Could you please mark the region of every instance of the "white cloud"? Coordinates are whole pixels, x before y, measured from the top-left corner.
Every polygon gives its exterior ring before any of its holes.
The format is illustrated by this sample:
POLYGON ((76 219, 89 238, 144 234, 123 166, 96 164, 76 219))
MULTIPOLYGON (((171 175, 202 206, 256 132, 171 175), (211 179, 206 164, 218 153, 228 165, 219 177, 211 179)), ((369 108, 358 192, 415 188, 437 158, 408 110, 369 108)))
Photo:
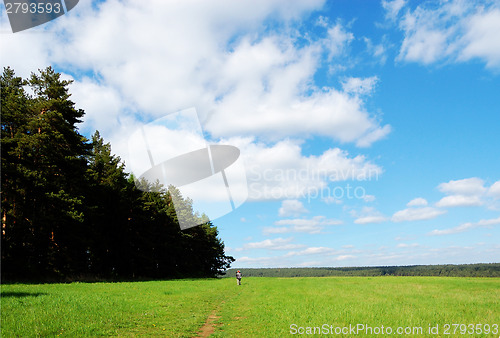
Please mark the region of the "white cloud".
POLYGON ((279 210, 279 215, 280 217, 284 217, 297 216, 303 213, 307 213, 309 211, 304 207, 303 203, 297 200, 284 200, 279 210))
POLYGON ((484 186, 484 182, 482 179, 475 177, 466 179, 458 180, 451 180, 446 183, 441 183, 438 187, 439 190, 447 194, 470 195, 475 195, 482 194, 487 190, 484 186))
MULTIPOLYGON (((312 89, 312 93, 305 96, 295 92, 302 82, 308 82, 310 78, 294 79, 280 71, 280 70, 263 73, 262 76, 273 77, 267 81, 258 78, 258 83, 253 84, 251 79, 238 78, 240 85, 233 91, 225 96, 213 109, 214 113, 206 123, 207 128, 215 137, 226 137, 240 135, 255 135, 268 140, 276 140, 288 137, 307 137, 314 134, 328 137, 341 142, 353 142, 360 147, 370 146, 374 142, 383 138, 392 130, 389 125, 381 126, 364 109, 362 100, 358 97, 331 88, 319 90, 312 89), (267 90, 264 82, 270 83, 267 90)), ((293 71, 287 61, 286 72, 293 71)))
POLYGON ((327 150, 319 156, 303 156, 300 144, 296 141, 284 140, 270 146, 263 143, 256 143, 250 138, 231 138, 225 143, 237 146, 241 151, 246 165, 249 188, 249 198, 253 200, 316 198, 328 199, 324 201, 332 201, 331 197, 340 200, 346 198, 347 192, 340 182, 349 180, 360 181, 375 179, 382 174, 382 168, 370 162, 363 156, 349 157, 348 153, 337 148, 327 150), (328 185, 335 182, 339 187, 339 192, 335 197, 333 188, 328 185), (345 192, 345 196, 341 196, 340 192, 345 192))
MULTIPOLYGON (((151 3, 110 0, 96 4, 86 2, 47 26, 24 33, 2 35, 2 62, 28 72, 52 63, 77 79, 71 89, 78 106, 87 110, 82 130, 99 129, 103 137, 112 144, 113 151, 123 159, 129 171, 132 160, 129 155, 128 143, 130 134, 146 122, 189 107, 196 107, 204 130, 215 143, 238 145, 247 168, 250 200, 281 199, 295 199, 323 191, 332 182, 369 179, 382 173, 382 169, 361 155, 351 156, 338 148, 329 149, 316 156, 302 156, 302 140, 312 135, 321 135, 336 141, 353 143, 360 147, 366 147, 387 135, 392 127, 382 124, 377 116, 367 111, 363 96, 373 92, 377 77, 347 79, 343 91, 333 87, 317 88, 313 78, 322 65, 324 55, 330 55, 332 65, 347 49, 355 36, 339 22, 332 25, 325 22, 324 34, 310 39, 307 44, 297 43, 300 33, 290 29, 289 24, 323 6, 324 1, 297 0, 293 5, 281 0, 232 2, 223 0, 207 2, 168 2, 156 0, 151 3), (285 171, 307 172, 305 179, 282 178, 266 179, 265 173, 285 171), (270 20, 279 23, 269 30, 265 23, 270 20)), ((231 183, 235 187, 244 187, 242 181, 231 183)), ((318 198, 330 198, 319 193, 318 198)), ((214 199, 227 198, 222 194, 214 199)))
POLYGON ((367 194, 363 196, 363 200, 366 202, 371 202, 375 201, 376 197, 373 195, 371 195, 367 194))
POLYGON ((77 103, 78 107, 85 111, 85 126, 91 126, 104 134, 109 134, 115 126, 119 123, 118 116, 125 111, 124 101, 120 94, 112 87, 103 85, 96 82, 87 77, 85 77, 79 81, 74 82, 71 86, 72 100, 77 103))
POLYGON ((444 197, 436 203, 436 206, 441 207, 451 207, 474 206, 479 206, 485 203, 482 199, 482 197, 487 190, 484 185, 484 181, 476 177, 458 180, 452 180, 446 183, 441 183, 438 187, 439 190, 449 195, 449 196, 444 197))
MULTIPOLYGON (((483 60, 488 68, 498 68, 500 64, 500 42, 496 36, 500 28, 500 10, 496 1, 478 3, 468 0, 454 0, 443 2, 436 6, 431 6, 429 2, 420 4, 414 10, 409 10, 400 18, 399 27, 405 34, 398 58, 400 60, 427 64, 449 59, 454 62, 462 62, 477 58, 483 60)), ((387 11, 387 17, 394 21, 402 6, 395 6, 397 2, 389 3, 382 2, 387 11)))
POLYGON ((408 208, 409 207, 414 206, 426 206, 428 203, 426 199, 422 198, 416 198, 407 203, 408 208))
POLYGON ((342 224, 342 222, 338 220, 332 219, 328 219, 324 216, 314 216, 313 218, 309 219, 304 218, 300 219, 288 219, 280 220, 275 222, 276 225, 282 225, 303 226, 326 225, 335 225, 342 224))
POLYGON ((363 216, 365 217, 360 217, 355 220, 354 223, 358 224, 362 224, 379 223, 386 221, 388 219, 384 216, 363 216))
POLYGON ((390 133, 392 129, 390 125, 385 125, 385 126, 381 128, 377 128, 368 133, 359 139, 355 144, 359 147, 369 147, 372 143, 376 141, 384 138, 390 133))
POLYGON ((196 106, 206 129, 214 137, 251 136, 274 141, 287 137, 305 137, 318 134, 343 142, 352 142, 360 146, 368 146, 390 132, 389 125, 381 125, 378 118, 366 111, 363 99, 331 87, 317 89, 312 78, 321 65, 321 59, 325 52, 332 57, 340 55, 354 38, 339 22, 328 28, 324 34, 304 45, 294 42, 299 33, 286 28, 287 24, 321 7, 324 1, 295 1, 292 7, 285 1, 229 2, 224 0, 207 2, 175 2, 155 1, 151 3, 110 0, 97 5, 81 4, 69 14, 55 21, 45 30, 32 30, 30 34, 19 33, 2 36, 3 51, 2 63, 31 71, 49 64, 56 64, 75 73, 94 76, 76 80, 82 82, 79 87, 89 87, 88 97, 81 97, 81 101, 88 105, 90 114, 86 117, 87 128, 99 128, 106 131, 103 136, 109 139, 121 139, 112 133, 123 120, 116 118, 116 100, 131 109, 130 117, 140 112, 143 119, 155 118, 184 108, 196 106), (99 114, 91 94, 102 89, 101 98, 110 97, 111 112, 99 114), (265 20, 276 20, 282 28, 264 29, 265 20))
POLYGON ((389 265, 454 264, 462 264, 466 262, 494 262, 492 257, 498 257, 500 245, 490 244, 485 245, 481 243, 460 246, 456 245, 432 248, 420 243, 409 242, 395 247, 379 247, 375 249, 351 250, 338 250, 327 247, 313 247, 300 250, 293 250, 281 255, 279 254, 266 257, 247 257, 237 258, 236 264, 243 264, 246 266, 265 267, 322 266, 372 266, 389 265), (346 262, 345 265, 338 262, 346 262))
POLYGON ((324 41, 328 54, 329 60, 344 53, 346 49, 354 38, 354 35, 350 32, 346 31, 344 27, 339 23, 329 28, 327 32, 327 37, 324 41))
POLYGON ((382 5, 384 9, 386 12, 386 17, 392 20, 396 19, 396 18, 403 7, 405 6, 406 2, 405 0, 395 0, 391 1, 387 0, 382 0, 382 5))
POLYGON ((396 246, 399 248, 414 248, 419 246, 419 244, 417 243, 410 243, 412 244, 405 243, 401 243, 396 246))
POLYGON ((332 263, 356 258, 355 251, 343 250, 338 250, 327 247, 308 247, 301 250, 293 250, 281 255, 281 254, 264 257, 251 257, 247 256, 241 257, 236 257, 236 261, 235 264, 243 264, 247 266, 265 267, 306 266, 331 266, 332 263), (310 259, 314 256, 314 260, 310 259))
POLYGON ((340 255, 336 257, 335 260, 339 261, 351 259, 357 257, 353 255, 340 255))
POLYGON ((479 206, 483 204, 482 199, 478 196, 474 196, 454 195, 450 195, 452 196, 447 196, 443 198, 439 201, 436 204, 437 207, 453 207, 474 206, 479 206))
POLYGON ((309 247, 305 249, 298 251, 291 251, 287 253, 284 257, 291 258, 291 257, 300 258, 306 256, 304 259, 308 256, 316 256, 317 260, 313 262, 309 261, 309 264, 298 264, 301 266, 327 266, 332 264, 332 262, 336 262, 351 259, 357 257, 351 253, 355 253, 353 251, 343 250, 337 250, 332 248, 326 247, 309 247))
POLYGON ((286 256, 296 256, 309 255, 330 254, 334 254, 338 251, 331 248, 325 247, 309 247, 305 249, 300 251, 293 251, 289 252, 286 256))
POLYGON ((438 185, 438 190, 447 195, 434 204, 436 208, 427 207, 428 203, 426 199, 419 197, 414 199, 407 203, 408 209, 402 210, 394 214, 393 219, 395 221, 399 219, 420 217, 416 215, 421 213, 425 220, 428 217, 433 218, 433 215, 438 215, 444 211, 437 208, 466 207, 477 206, 486 206, 492 210, 498 210, 495 199, 500 199, 500 181, 493 183, 490 187, 486 186, 483 179, 475 177, 457 180, 451 180, 438 185), (427 208, 413 208, 411 207, 425 207, 427 208))
POLYGON ((492 196, 496 199, 500 199, 500 181, 496 181, 492 186, 491 185, 488 191, 488 195, 492 196))
POLYGON ((414 61, 429 64, 435 62, 446 55, 446 47, 447 33, 438 30, 424 29, 422 28, 409 36, 403 41, 399 58, 408 61, 414 61))
POLYGON ((343 81, 342 85, 344 92, 348 93, 352 93, 358 95, 369 94, 373 92, 374 88, 378 81, 378 77, 374 76, 373 77, 363 78, 351 77, 347 78, 343 81))
POLYGON ((366 44, 367 52, 370 54, 382 64, 386 64, 385 63, 387 59, 387 51, 393 47, 391 43, 390 43, 385 35, 384 35, 381 42, 378 44, 374 44, 370 38, 364 37, 363 36, 363 40, 366 44))
POLYGON ((402 241, 413 240, 417 237, 413 235, 407 235, 405 236, 398 236, 393 239, 397 241, 402 241))
POLYGON ((43 69, 50 64, 50 56, 49 47, 54 43, 51 35, 39 29, 31 29, 13 34, 10 26, 6 12, 3 8, 0 12, 0 43, 1 45, 0 60, 2 67, 10 66, 16 73, 16 75, 25 78, 29 77, 31 73, 39 69, 43 69), (30 53, 27 51, 33 51, 30 53))
POLYGON ((323 230, 325 226, 334 225, 339 225, 343 223, 342 221, 334 219, 328 219, 324 216, 315 216, 308 219, 307 218, 293 219, 286 219, 277 221, 273 224, 280 227, 266 227, 262 230, 264 234, 282 233, 293 232, 297 232, 315 234, 319 233, 323 230))
MULTIPOLYGON (((355 197, 352 186, 346 187, 349 183, 338 183, 346 181, 363 181, 377 178, 382 172, 382 168, 366 160, 364 156, 349 157, 348 153, 337 148, 328 150, 318 156, 304 156, 299 141, 286 140, 270 145, 256 141, 252 138, 232 138, 219 140, 217 143, 233 145, 240 149, 242 170, 246 171, 246 176, 241 176, 227 177, 230 181, 232 197, 238 200, 244 200, 248 196, 248 200, 295 200, 301 198, 335 200, 335 203, 341 203, 343 198, 355 197)), ((166 160, 165 156, 189 151, 204 147, 207 142, 201 138, 201 130, 199 134, 182 129, 168 130, 170 137, 162 136, 166 131, 153 137, 153 131, 148 131, 148 138, 161 141, 153 141, 149 144, 161 158, 154 160, 155 164, 166 160)), ((149 160, 146 153, 138 142, 129 142, 130 134, 121 133, 121 139, 112 139, 111 144, 120 146, 124 143, 130 147, 118 148, 112 148, 119 154, 126 153, 122 158, 127 165, 127 169, 136 172, 145 172, 138 169, 136 165, 149 168, 149 160)), ((286 218, 292 207, 298 208, 294 212, 304 211, 297 202, 285 202, 280 213, 286 218)), ((193 198, 204 191, 211 190, 209 185, 204 189, 199 189, 201 184, 214 185, 209 181, 197 183, 196 190, 190 191, 193 198)), ((227 200, 227 191, 223 188, 215 195, 210 195, 210 200, 227 200)), ((366 198, 358 194, 357 198, 366 198)))
POLYGON ((342 200, 336 198, 332 196, 327 196, 323 198, 322 197, 322 201, 326 204, 328 205, 333 204, 342 204, 342 200))
POLYGON ((387 218, 374 208, 372 207, 363 207, 361 211, 359 213, 354 210, 351 213, 352 216, 357 218, 354 221, 355 224, 362 224, 379 223, 383 222, 387 220, 387 218))
POLYGON ((459 56, 461 60, 468 60, 476 58, 483 59, 486 63, 487 67, 494 68, 498 68, 500 65, 500 42, 498 38, 498 33, 500 30, 500 9, 496 8, 489 11, 481 11, 468 18, 465 23, 466 31, 461 41, 464 46, 459 56))
POLYGON ((409 221, 424 220, 435 218, 447 212, 446 210, 441 210, 436 208, 430 207, 423 207, 421 208, 409 208, 402 210, 396 212, 392 217, 392 221, 395 222, 409 221))
POLYGON ((264 227, 263 232, 265 235, 274 234, 281 234, 291 232, 291 229, 288 227, 264 227))
POLYGON ((260 249, 275 250, 291 250, 301 248, 305 246, 298 244, 293 244, 289 243, 294 239, 292 238, 286 238, 288 239, 280 238, 274 239, 268 239, 258 242, 254 242, 245 244, 240 250, 260 249))
MULTIPOLYGON (((242 256, 244 257, 240 257, 236 258, 236 262, 233 264, 239 264, 243 263, 246 266, 263 267, 280 266, 277 262, 276 258, 274 257, 254 257, 242 256)), ((287 264, 283 264, 284 267, 287 264)))
POLYGON ((432 236, 439 235, 446 235, 460 233, 478 227, 482 227, 500 224, 500 216, 499 218, 493 219, 481 220, 478 222, 472 223, 474 222, 470 222, 462 224, 456 227, 442 230, 434 230, 427 234, 432 236))

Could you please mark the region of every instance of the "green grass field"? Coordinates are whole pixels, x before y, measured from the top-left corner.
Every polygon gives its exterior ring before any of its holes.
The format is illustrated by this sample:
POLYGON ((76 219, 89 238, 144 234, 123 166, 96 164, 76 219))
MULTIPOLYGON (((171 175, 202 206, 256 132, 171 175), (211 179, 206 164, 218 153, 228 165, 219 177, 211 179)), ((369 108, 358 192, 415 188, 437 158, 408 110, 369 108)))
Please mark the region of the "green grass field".
POLYGON ((385 334, 390 326, 394 337, 398 327, 414 332, 403 336, 462 336, 500 336, 500 278, 399 277, 330 277, 326 278, 244 278, 242 286, 237 286, 233 278, 221 279, 182 280, 122 283, 85 283, 32 285, 13 284, 1 286, 1 337, 68 336, 146 336, 195 337, 203 326, 211 328, 213 337, 267 337, 286 336, 292 333, 312 333, 317 326, 317 333, 339 333, 344 336, 353 336, 353 328, 361 336, 369 335, 371 327, 372 336, 387 336, 380 331, 383 325, 385 334), (477 326, 458 326, 453 324, 473 324, 477 326), (428 333, 430 326, 438 335, 428 333), (205 325, 210 315, 216 317, 205 325), (483 332, 489 329, 489 335, 483 332))

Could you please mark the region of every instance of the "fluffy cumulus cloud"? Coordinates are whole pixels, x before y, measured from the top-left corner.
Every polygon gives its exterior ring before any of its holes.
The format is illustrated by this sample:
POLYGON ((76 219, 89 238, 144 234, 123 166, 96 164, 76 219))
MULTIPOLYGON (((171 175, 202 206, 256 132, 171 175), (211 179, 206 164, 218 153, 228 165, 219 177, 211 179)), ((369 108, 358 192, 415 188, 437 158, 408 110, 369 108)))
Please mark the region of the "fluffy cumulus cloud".
POLYGON ((439 190, 443 192, 448 194, 461 195, 478 195, 483 193, 487 190, 484 186, 484 182, 482 179, 475 177, 471 178, 458 180, 452 180, 445 183, 441 183, 438 187, 439 190))
POLYGON ((416 206, 426 206, 428 203, 426 199, 422 198, 416 198, 407 203, 408 208, 409 207, 416 206))
MULTIPOLYGON (((428 206, 428 201, 421 197, 416 198, 407 203, 408 208, 395 212, 391 219, 393 222, 414 221, 432 219, 444 214, 448 211, 444 208, 463 207, 485 206, 492 210, 498 210, 496 200, 500 198, 500 181, 495 182, 489 188, 483 179, 475 177, 457 180, 452 180, 439 184, 437 188, 441 192, 447 196, 443 197, 432 206, 428 206)), ((434 230, 433 235, 450 233, 461 232, 481 224, 482 221, 478 223, 466 223, 456 228, 444 230, 434 230)), ((355 223, 359 223, 365 221, 363 217, 356 219, 355 223)), ((370 215, 368 215, 367 222, 371 220, 370 215)))
POLYGON ((454 195, 450 195, 452 196, 447 196, 442 198, 441 200, 436 203, 436 206, 441 207, 453 207, 474 206, 479 206, 483 204, 482 199, 478 196, 474 196, 454 195))
MULTIPOLYGON (((25 76, 31 71, 52 64, 76 80, 71 89, 78 107, 87 111, 82 130, 91 132, 97 128, 129 168, 130 159, 129 136, 143 124, 182 109, 196 107, 203 130, 210 141, 238 146, 247 169, 250 199, 296 199, 325 189, 331 182, 365 179, 382 174, 382 169, 361 155, 353 156, 338 148, 331 148, 316 156, 304 156, 301 151, 304 140, 319 135, 340 143, 351 143, 359 147, 367 147, 388 135, 392 127, 381 123, 380 118, 366 109, 365 100, 374 92, 378 77, 345 78, 340 88, 329 86, 317 87, 314 80, 316 72, 327 63, 330 67, 347 55, 350 43, 357 38, 340 20, 332 23, 324 21, 318 36, 312 37, 306 32, 290 28, 292 23, 325 5, 323 0, 299 0, 292 6, 281 0, 232 2, 228 0, 172 2, 158 0, 147 2, 109 0, 102 2, 82 2, 68 14, 44 26, 26 32, 2 36, 2 45, 7 52, 2 54, 2 63, 11 65, 20 75, 25 76), (279 172, 306 173, 304 178, 277 177, 279 172), (266 22, 273 22, 272 28, 266 28, 266 22)), ((333 196, 317 195, 327 199, 333 196)))
POLYGON ((380 126, 376 120, 365 111, 362 99, 357 95, 350 94, 367 91, 366 81, 361 81, 357 84, 353 83, 348 93, 331 88, 315 89, 304 85, 310 82, 314 67, 307 71, 299 64, 293 65, 283 60, 283 67, 263 71, 260 77, 252 73, 250 79, 243 76, 237 76, 238 84, 228 93, 223 96, 213 107, 213 114, 208 117, 206 124, 207 128, 215 137, 228 137, 238 135, 256 135, 263 139, 272 141, 288 137, 307 137, 313 135, 322 135, 341 142, 353 142, 360 147, 370 146, 374 142, 385 137, 391 130, 390 125, 380 126))
MULTIPOLYGON (((393 222, 414 221, 432 219, 444 214, 448 211, 444 208, 462 207, 485 206, 492 210, 499 210, 495 201, 500 198, 500 181, 495 182, 489 188, 483 179, 475 177, 457 180, 451 180, 438 185, 438 190, 446 195, 443 197, 432 206, 428 206, 428 201, 421 197, 416 198, 407 203, 408 208, 395 212, 391 219, 393 222)), ((461 232, 477 226, 483 225, 490 221, 481 221, 477 223, 465 223, 455 228, 443 230, 436 230, 431 233, 433 235, 461 232)), ((356 223, 365 219, 359 218, 356 223)))
POLYGON ((30 66, 32 70, 51 63, 67 69, 79 69, 78 73, 92 75, 76 79, 82 82, 81 87, 90 89, 89 93, 102 89, 102 94, 79 98, 91 112, 85 122, 101 129, 110 129, 121 122, 115 112, 117 99, 135 112, 152 117, 160 117, 167 113, 194 106, 198 107, 205 128, 215 138, 248 135, 256 136, 269 140, 277 140, 283 137, 303 137, 318 134, 343 142, 353 142, 360 146, 367 146, 390 133, 390 127, 381 125, 376 118, 365 109, 363 100, 352 93, 369 91, 369 80, 352 83, 349 89, 350 93, 330 87, 318 89, 314 85, 313 76, 321 64, 321 57, 326 53, 332 57, 343 54, 348 43, 355 37, 339 22, 326 27, 324 36, 300 46, 295 40, 301 35, 286 28, 288 23, 322 6, 324 1, 296 1, 292 7, 283 1, 231 2, 222 0, 207 2, 142 2, 109 0, 98 4, 81 4, 69 14, 53 22, 43 34, 10 35, 3 45, 10 51, 1 57, 3 63, 22 68, 30 66), (264 30, 262 23, 271 19, 277 23, 275 30, 264 30), (36 55, 31 65, 21 61, 20 55, 36 55), (104 97, 109 97, 111 107, 97 107, 104 97))
POLYGON ((488 189, 484 186, 485 182, 479 178, 474 177, 472 178, 457 180, 452 180, 446 183, 442 183, 437 187, 440 191, 448 195, 444 197, 436 203, 436 206, 441 207, 450 207, 473 206, 479 206, 484 204, 483 197, 487 190, 488 189))
MULTIPOLYGON (((71 99, 80 107, 85 107, 85 123, 84 128, 89 130, 96 129, 105 134, 111 134, 116 126, 119 116, 126 108, 119 92, 114 88, 110 86, 106 86, 94 81, 88 77, 84 77, 80 81, 76 81, 71 87, 72 96, 71 99)), ((75 80, 71 76, 69 78, 75 80)))
POLYGON ((386 15, 392 22, 397 22, 400 29, 404 34, 404 38, 400 48, 398 60, 428 64, 445 60, 460 62, 476 59, 483 60, 488 68, 500 69, 500 42, 497 36, 500 26, 500 4, 496 1, 482 1, 478 2, 469 0, 454 0, 440 3, 437 7, 432 1, 420 3, 413 9, 403 1, 383 1, 383 6, 386 10, 386 15))
POLYGON ((231 138, 226 141, 227 144, 232 144, 239 147, 247 170, 249 198, 253 200, 316 198, 341 200, 357 198, 361 199, 365 198, 365 191, 357 188, 354 184, 347 182, 358 182, 372 180, 376 180, 383 172, 382 168, 370 161, 364 155, 349 156, 349 153, 338 148, 329 149, 319 155, 303 156, 300 142, 288 139, 270 145, 260 142, 256 142, 251 138, 231 138))
POLYGON ((496 199, 500 199, 500 181, 497 181, 490 187, 488 191, 488 195, 489 195, 495 198, 496 199))

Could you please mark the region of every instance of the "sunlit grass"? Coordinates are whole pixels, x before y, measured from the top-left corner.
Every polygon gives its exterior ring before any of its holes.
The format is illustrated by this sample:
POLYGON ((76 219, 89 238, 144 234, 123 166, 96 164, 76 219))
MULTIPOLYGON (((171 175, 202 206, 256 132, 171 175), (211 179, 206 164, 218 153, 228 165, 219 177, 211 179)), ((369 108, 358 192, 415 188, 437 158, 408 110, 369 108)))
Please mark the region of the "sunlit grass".
POLYGON ((19 336, 27 337, 34 336, 91 336, 164 334, 168 336, 177 336, 188 337, 194 335, 205 322, 207 317, 234 288, 221 280, 176 280, 172 281, 137 282, 133 283, 86 283, 27 285, 2 285, 1 320, 2 337, 19 336))
POLYGON ((1 314, 1 337, 24 336, 139 336, 162 335, 170 337, 191 337, 195 335, 214 309, 220 317, 215 321, 215 336, 275 337, 289 335, 291 323, 301 327, 321 326, 325 324, 337 327, 361 324, 373 327, 422 327, 425 336, 429 326, 439 325, 443 337, 443 325, 449 323, 478 324, 500 324, 500 278, 392 277, 331 277, 325 278, 244 278, 241 287, 232 279, 181 280, 127 283, 84 283, 29 285, 16 284, 2 285, 1 314))
POLYGON ((222 309, 218 336, 282 336, 290 333, 290 325, 295 324, 302 327, 321 327, 325 324, 334 327, 346 327, 362 324, 373 327, 422 327, 424 335, 430 326, 440 325, 443 334, 442 326, 447 323, 475 324, 479 323, 500 324, 500 279, 419 277, 348 277, 346 278, 256 278, 248 279, 233 301, 226 303, 222 309))

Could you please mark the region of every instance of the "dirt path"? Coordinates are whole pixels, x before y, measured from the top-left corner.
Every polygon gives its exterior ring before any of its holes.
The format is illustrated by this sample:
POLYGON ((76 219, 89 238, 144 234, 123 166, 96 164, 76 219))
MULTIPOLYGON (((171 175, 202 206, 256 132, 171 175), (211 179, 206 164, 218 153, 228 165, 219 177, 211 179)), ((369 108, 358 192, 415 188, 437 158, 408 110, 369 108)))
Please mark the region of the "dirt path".
POLYGON ((216 325, 215 322, 221 316, 217 316, 217 309, 215 309, 208 317, 205 323, 200 329, 197 336, 195 337, 208 337, 213 333, 214 333, 216 325))
POLYGON ((221 316, 217 316, 217 312, 219 311, 220 307, 224 302, 223 300, 220 305, 215 309, 212 312, 208 317, 205 323, 200 329, 197 336, 195 337, 208 337, 213 333, 215 332, 215 329, 217 325, 215 322, 221 316))

